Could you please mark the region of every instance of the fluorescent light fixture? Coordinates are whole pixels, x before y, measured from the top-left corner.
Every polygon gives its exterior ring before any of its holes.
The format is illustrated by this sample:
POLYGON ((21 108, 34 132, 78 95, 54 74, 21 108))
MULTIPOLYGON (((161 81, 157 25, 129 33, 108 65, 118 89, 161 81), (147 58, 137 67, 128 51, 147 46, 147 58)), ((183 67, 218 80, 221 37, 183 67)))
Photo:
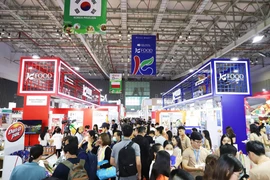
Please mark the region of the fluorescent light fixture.
POLYGON ((240 70, 236 69, 232 71, 235 73, 238 73, 239 71, 240 70))
POLYGON ((28 67, 29 70, 32 70, 34 68, 32 67, 28 67))
POLYGON ((260 52, 258 54, 263 57, 266 57, 266 55, 260 52))
POLYGON ((194 72, 194 70, 192 69, 190 69, 189 72, 194 72))
POLYGON ((237 57, 232 57, 231 60, 234 61, 238 61, 240 59, 237 57))
POLYGON ((72 67, 77 71, 79 71, 81 69, 78 67, 72 67))
POLYGON ((136 110, 132 108, 131 111, 132 111, 136 110))
POLYGON ((36 54, 31 57, 34 59, 39 59, 40 57, 40 56, 36 54))
POLYGON ((266 92, 266 89, 262 89, 263 92, 266 92))
POLYGON ((253 42, 251 43, 256 43, 262 40, 264 36, 262 35, 258 35, 253 38, 253 42))

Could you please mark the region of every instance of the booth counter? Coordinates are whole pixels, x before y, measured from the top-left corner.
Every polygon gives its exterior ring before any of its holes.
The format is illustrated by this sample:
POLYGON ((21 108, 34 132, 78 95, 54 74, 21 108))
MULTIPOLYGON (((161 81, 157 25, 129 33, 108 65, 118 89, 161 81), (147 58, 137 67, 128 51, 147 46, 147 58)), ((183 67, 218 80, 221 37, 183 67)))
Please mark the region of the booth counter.
POLYGON ((178 84, 163 94, 163 109, 173 109, 186 110, 187 112, 186 116, 188 122, 188 118, 191 118, 186 125, 193 124, 192 121, 195 121, 199 123, 200 129, 208 129, 212 138, 217 137, 214 141, 215 146, 219 146, 219 140, 221 135, 226 133, 226 127, 231 126, 236 134, 236 144, 238 145, 239 149, 245 152, 245 144, 241 142, 247 139, 244 102, 244 98, 251 95, 250 79, 249 60, 244 59, 237 61, 231 61, 228 59, 213 59, 191 74, 178 84))

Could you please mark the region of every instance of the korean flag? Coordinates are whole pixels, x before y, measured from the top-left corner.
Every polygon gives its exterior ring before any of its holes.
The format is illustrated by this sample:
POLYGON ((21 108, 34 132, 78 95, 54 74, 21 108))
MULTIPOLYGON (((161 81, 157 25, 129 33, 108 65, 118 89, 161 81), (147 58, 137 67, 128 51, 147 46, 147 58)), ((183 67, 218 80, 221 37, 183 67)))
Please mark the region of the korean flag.
POLYGON ((101 14, 102 0, 70 0, 70 16, 101 16, 101 14))

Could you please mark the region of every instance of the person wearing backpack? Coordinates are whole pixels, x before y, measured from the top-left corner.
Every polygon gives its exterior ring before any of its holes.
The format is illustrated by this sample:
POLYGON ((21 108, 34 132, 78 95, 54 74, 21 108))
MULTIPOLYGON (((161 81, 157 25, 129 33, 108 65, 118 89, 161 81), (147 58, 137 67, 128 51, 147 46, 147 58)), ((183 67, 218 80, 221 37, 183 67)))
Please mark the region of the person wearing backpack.
POLYGON ((66 143, 65 143, 63 148, 64 152, 64 154, 67 160, 64 161, 57 166, 52 176, 58 178, 62 180, 89 180, 89 178, 86 170, 87 166, 87 165, 85 162, 85 160, 80 159, 77 157, 78 151, 78 142, 73 142, 75 141, 70 142, 69 140, 68 144, 66 143))
POLYGON ((138 144, 134 142, 132 142, 130 138, 133 132, 133 129, 131 125, 125 124, 122 128, 123 133, 124 137, 122 141, 114 145, 111 156, 110 163, 112 165, 116 167, 117 171, 117 176, 119 176, 115 179, 124 180, 141 180, 141 165, 140 152, 140 148, 138 144))

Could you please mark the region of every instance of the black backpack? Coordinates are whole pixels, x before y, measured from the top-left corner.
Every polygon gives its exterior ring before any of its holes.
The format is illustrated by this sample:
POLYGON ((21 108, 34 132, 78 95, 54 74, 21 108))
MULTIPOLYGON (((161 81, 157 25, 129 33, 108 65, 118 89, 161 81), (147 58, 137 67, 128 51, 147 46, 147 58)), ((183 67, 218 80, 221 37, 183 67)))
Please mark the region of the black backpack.
POLYGON ((126 177, 133 176, 137 174, 136 160, 136 156, 135 151, 132 147, 132 146, 134 142, 130 142, 127 146, 123 147, 119 152, 118 157, 119 177, 126 177))

